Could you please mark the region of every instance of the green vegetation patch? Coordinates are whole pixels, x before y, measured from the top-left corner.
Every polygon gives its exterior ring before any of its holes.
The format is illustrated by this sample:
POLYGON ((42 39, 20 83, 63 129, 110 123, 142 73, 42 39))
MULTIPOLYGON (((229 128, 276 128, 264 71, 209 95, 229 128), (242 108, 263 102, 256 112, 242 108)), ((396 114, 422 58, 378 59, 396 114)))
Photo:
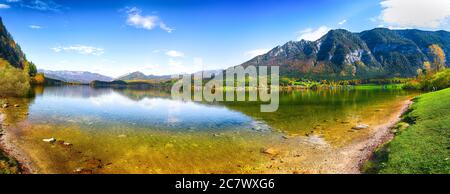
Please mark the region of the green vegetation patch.
POLYGON ((363 84, 354 86, 355 88, 356 89, 363 90, 380 89, 402 89, 403 84, 387 84, 383 85, 375 84, 363 84))
POLYGON ((17 161, 7 156, 0 150, 0 174, 16 174, 20 172, 19 169, 19 165, 17 161))
POLYGON ((28 95, 30 91, 30 77, 28 73, 29 72, 24 71, 24 70, 12 67, 7 61, 1 58, 0 59, 0 96, 18 96, 22 97, 28 95))
POLYGON ((400 123, 395 129, 397 134, 394 140, 384 146, 375 152, 373 159, 363 167, 363 171, 367 173, 379 173, 422 174, 450 174, 450 88, 440 91, 424 94, 415 99, 415 102, 403 119, 404 123, 400 123))

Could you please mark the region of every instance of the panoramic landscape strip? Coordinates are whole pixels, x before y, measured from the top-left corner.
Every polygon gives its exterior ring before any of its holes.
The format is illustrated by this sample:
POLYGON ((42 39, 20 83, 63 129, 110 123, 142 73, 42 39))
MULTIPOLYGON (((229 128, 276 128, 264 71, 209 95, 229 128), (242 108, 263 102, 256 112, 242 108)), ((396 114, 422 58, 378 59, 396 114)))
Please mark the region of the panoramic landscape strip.
POLYGON ((421 17, 401 0, 373 0, 364 2, 306 1, 206 1, 202 3, 170 1, 115 1, 106 7, 103 1, 92 1, 90 5, 77 1, 58 1, 0 0, 0 174, 450 174, 450 25, 450 3, 444 0, 407 2, 424 8, 421 17), (305 28, 292 37, 284 31, 311 24, 319 25, 319 29, 305 28), (245 48, 270 47, 235 54, 245 48), (351 7, 361 12, 352 16, 347 12, 351 7), (306 17, 317 12, 326 16, 306 17), (340 19, 322 27, 332 18, 340 19))

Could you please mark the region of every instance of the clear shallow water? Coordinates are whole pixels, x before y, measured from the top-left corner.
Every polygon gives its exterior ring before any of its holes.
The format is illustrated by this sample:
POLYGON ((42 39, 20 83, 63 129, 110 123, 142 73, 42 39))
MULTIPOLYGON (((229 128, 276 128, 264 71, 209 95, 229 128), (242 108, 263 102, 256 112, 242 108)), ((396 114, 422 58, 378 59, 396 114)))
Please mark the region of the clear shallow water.
MULTIPOLYGON (((268 169, 267 163, 274 160, 273 156, 261 153, 261 149, 270 147, 279 150, 304 150, 302 157, 306 160, 316 157, 314 150, 318 147, 329 150, 344 146, 359 138, 366 137, 372 133, 371 129, 359 131, 351 130, 352 126, 362 123, 374 126, 381 124, 391 114, 400 108, 401 102, 415 95, 401 90, 330 90, 285 92, 280 95, 280 109, 273 113, 259 113, 260 103, 221 103, 213 104, 175 101, 170 99, 170 93, 162 91, 95 89, 85 86, 58 87, 36 88, 37 94, 34 99, 6 99, 12 104, 20 104, 20 107, 14 107, 3 111, 8 128, 12 132, 14 144, 20 147, 43 173, 71 173, 79 171, 90 173, 253 173, 276 172, 268 169), (70 143, 72 146, 64 146, 61 142, 53 144, 45 143, 42 139, 51 137, 70 143)), ((281 163, 277 170, 284 172, 296 169, 285 169, 281 163)), ((309 167, 298 165, 303 169, 309 167)))

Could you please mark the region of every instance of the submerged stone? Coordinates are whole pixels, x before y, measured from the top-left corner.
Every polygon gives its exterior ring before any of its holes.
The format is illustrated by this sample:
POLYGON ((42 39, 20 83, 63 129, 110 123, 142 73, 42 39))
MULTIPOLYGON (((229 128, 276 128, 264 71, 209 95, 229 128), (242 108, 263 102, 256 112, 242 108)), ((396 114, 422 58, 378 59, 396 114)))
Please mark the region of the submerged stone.
POLYGON ((279 153, 278 150, 277 150, 273 148, 266 148, 268 149, 264 149, 263 148, 262 153, 270 155, 277 155, 279 153))
POLYGON ((47 139, 43 139, 43 141, 48 143, 52 143, 56 142, 56 139, 54 138, 51 138, 47 139))
POLYGON ((358 124, 358 125, 353 127, 352 129, 357 130, 365 129, 369 128, 369 125, 363 124, 358 124))

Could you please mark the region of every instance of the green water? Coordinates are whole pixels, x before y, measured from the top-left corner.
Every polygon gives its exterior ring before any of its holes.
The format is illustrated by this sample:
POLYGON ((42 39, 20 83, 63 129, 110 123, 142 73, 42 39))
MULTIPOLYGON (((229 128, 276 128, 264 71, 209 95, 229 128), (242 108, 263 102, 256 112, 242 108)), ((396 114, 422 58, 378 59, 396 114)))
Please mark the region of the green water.
MULTIPOLYGON (((87 86, 66 86, 58 87, 36 88, 37 94, 33 99, 2 99, 12 104, 21 105, 1 110, 5 116, 4 121, 11 135, 11 141, 25 153, 41 173, 248 173, 287 172, 298 169, 294 166, 278 164, 276 170, 267 165, 283 157, 283 154, 271 155, 262 153, 261 149, 272 148, 289 155, 292 151, 304 151, 301 160, 312 160, 316 155, 312 150, 319 148, 328 151, 345 146, 360 138, 369 137, 373 129, 355 131, 351 128, 362 123, 372 126, 382 124, 394 112, 400 110, 401 103, 416 94, 394 89, 356 90, 352 89, 332 90, 305 90, 280 93, 280 110, 272 113, 260 113, 260 103, 252 102, 220 102, 216 104, 178 101, 170 99, 170 93, 164 91, 138 90, 93 89, 87 86), (60 141, 52 144, 41 140, 53 137, 60 141), (62 141, 70 144, 64 145, 62 141)), ((307 164, 300 169, 309 169, 307 164)))

